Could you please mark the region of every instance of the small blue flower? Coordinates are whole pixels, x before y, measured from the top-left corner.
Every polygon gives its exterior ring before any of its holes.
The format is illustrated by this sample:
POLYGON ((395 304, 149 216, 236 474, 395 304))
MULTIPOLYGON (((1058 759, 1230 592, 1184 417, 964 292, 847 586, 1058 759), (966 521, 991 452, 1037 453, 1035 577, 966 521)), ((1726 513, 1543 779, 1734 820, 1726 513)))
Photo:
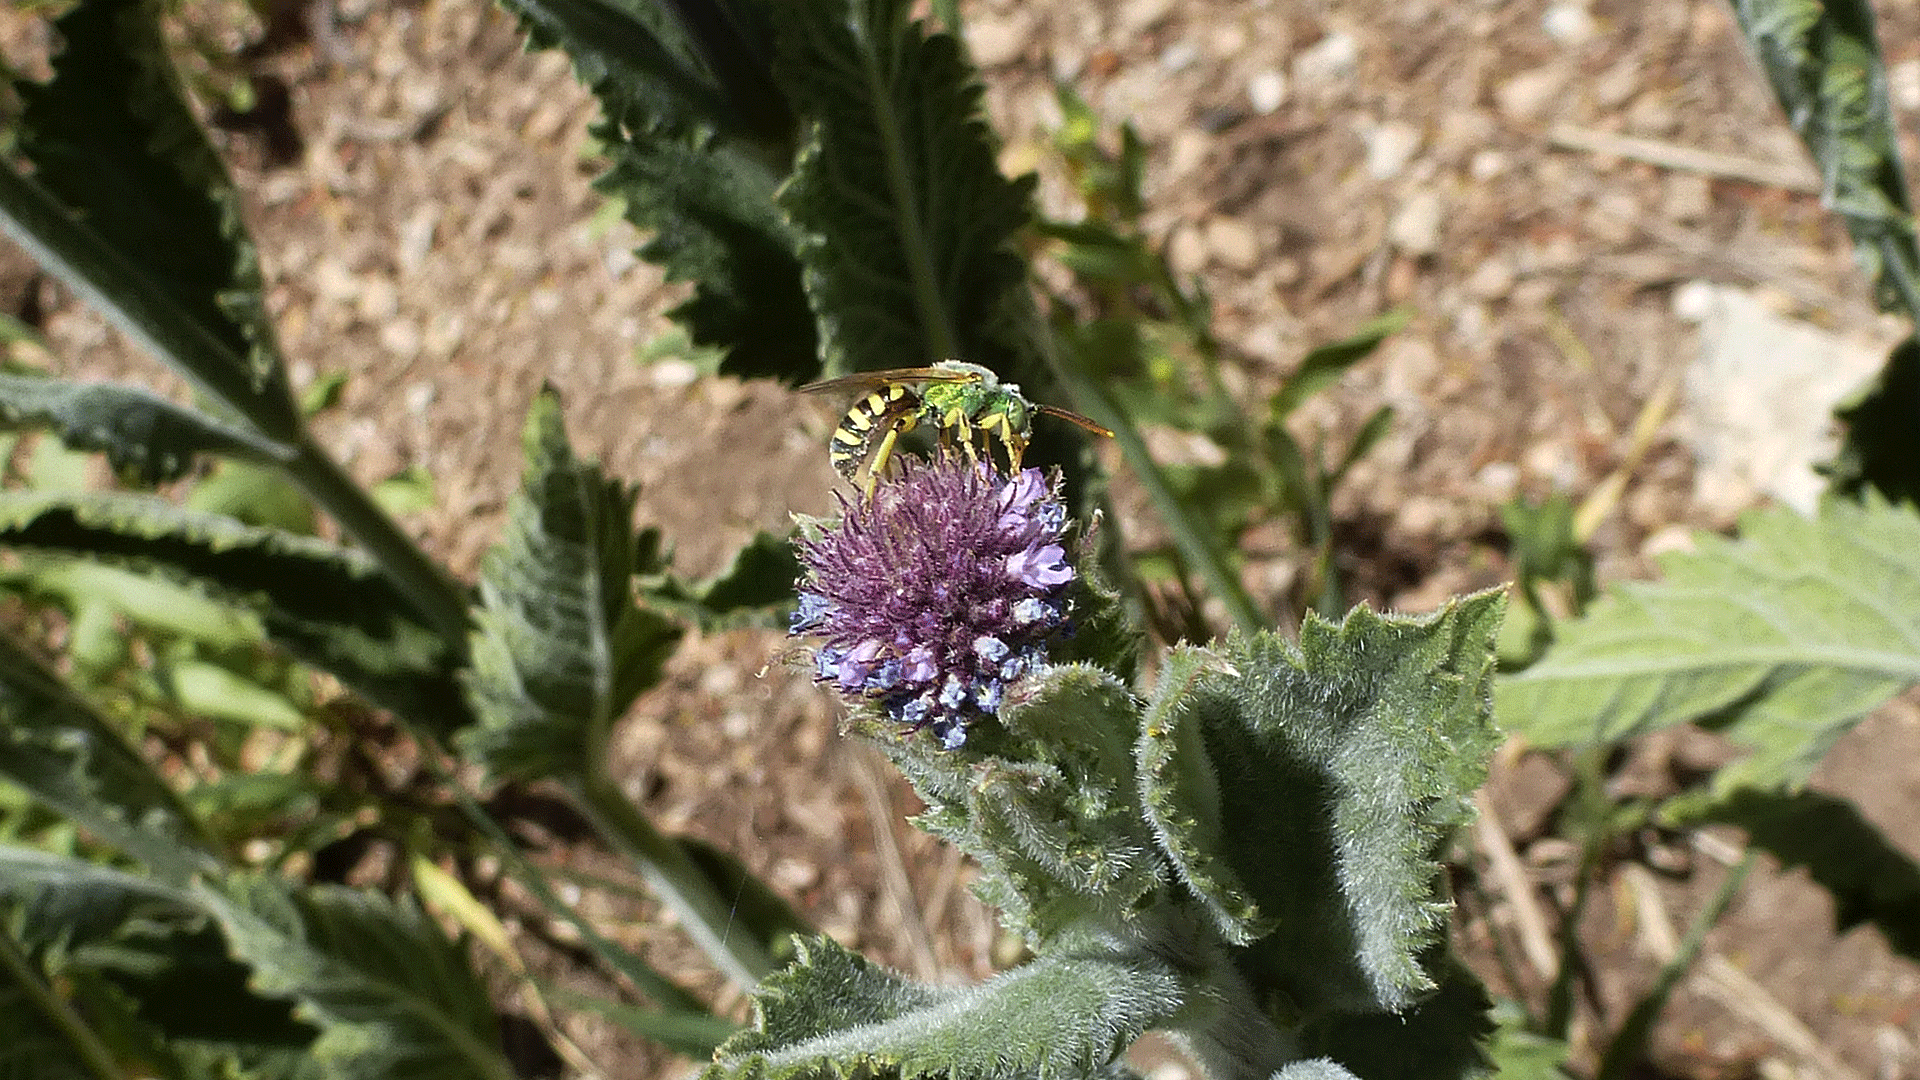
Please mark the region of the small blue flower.
POLYGON ((1076 576, 1063 541, 1069 519, 1056 487, 1036 468, 1005 478, 986 466, 945 455, 930 463, 907 459, 900 474, 880 483, 869 500, 842 503, 842 521, 797 546, 805 571, 790 630, 823 638, 815 654, 817 681, 834 683, 846 696, 873 701, 908 729, 930 728, 948 749, 963 745, 970 721, 999 713, 1010 683, 1046 664, 1046 640, 1069 630, 1064 591, 1076 576))

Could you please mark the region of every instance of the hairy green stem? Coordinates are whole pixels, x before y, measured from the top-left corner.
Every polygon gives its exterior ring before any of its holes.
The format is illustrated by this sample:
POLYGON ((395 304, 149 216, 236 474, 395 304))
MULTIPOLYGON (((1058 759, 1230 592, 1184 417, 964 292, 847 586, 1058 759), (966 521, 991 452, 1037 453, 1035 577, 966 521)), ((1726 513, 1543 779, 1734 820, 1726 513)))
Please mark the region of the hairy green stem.
POLYGON ((372 500, 371 496, 303 432, 292 457, 282 464, 290 479, 310 498, 330 515, 348 537, 368 551, 421 614, 454 647, 455 655, 466 656, 470 623, 466 591, 435 561, 410 539, 394 520, 372 500))
POLYGON ((610 778, 590 775, 569 786, 571 794, 605 839, 618 850, 638 864, 651 889, 678 918, 684 930, 730 978, 743 987, 753 988, 777 966, 765 943, 755 939, 746 926, 736 926, 733 900, 718 894, 711 879, 695 865, 682 846, 664 834, 633 806, 610 778))
POLYGON ((80 1063, 98 1080, 127 1080, 127 1076, 115 1060, 111 1051, 75 1010, 44 983, 12 935, 0 928, 0 967, 23 992, 33 1007, 62 1035, 80 1063))

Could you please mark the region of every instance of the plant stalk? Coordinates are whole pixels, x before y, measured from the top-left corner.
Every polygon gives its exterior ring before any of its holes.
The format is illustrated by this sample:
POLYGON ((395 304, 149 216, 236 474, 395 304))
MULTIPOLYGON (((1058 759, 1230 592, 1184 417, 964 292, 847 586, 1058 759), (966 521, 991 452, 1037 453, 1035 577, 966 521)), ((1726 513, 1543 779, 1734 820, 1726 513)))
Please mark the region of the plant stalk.
POLYGON ((70 1004, 51 991, 40 978, 12 935, 0 929, 0 967, 23 992, 35 1009, 59 1031, 82 1065, 99 1080, 127 1080, 127 1075, 119 1066, 110 1050, 70 1004))
POLYGON ((692 861, 681 846, 660 831, 605 776, 587 776, 568 786, 577 803, 607 841, 638 864, 652 891, 673 911, 686 931, 718 967, 740 986, 751 989, 778 967, 765 945, 747 932, 735 933, 734 903, 715 891, 713 882, 692 861))
POLYGON ((470 625, 466 591, 410 538, 391 517, 375 503, 367 492, 303 432, 291 458, 281 463, 290 479, 337 523, 344 533, 367 551, 425 619, 453 646, 456 655, 466 655, 470 625))

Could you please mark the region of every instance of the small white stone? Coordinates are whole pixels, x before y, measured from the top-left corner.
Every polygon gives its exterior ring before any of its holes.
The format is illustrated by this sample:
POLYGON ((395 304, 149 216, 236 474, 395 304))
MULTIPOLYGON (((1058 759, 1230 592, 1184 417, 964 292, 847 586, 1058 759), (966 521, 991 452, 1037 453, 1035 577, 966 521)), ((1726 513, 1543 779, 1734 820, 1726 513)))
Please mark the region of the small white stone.
POLYGON ((1318 88, 1350 78, 1357 70, 1359 51, 1358 41, 1351 35, 1338 30, 1327 35, 1298 54, 1293 61, 1293 77, 1304 88, 1310 86, 1318 88))
POLYGON ((650 365, 649 374, 650 380, 655 387, 665 390, 680 389, 690 385, 700 378, 699 368, 691 362, 683 359, 664 359, 650 365))
POLYGON ((1480 150, 1475 153, 1469 163, 1469 174, 1475 181, 1486 181, 1498 176, 1506 171, 1509 166, 1507 156, 1496 150, 1480 150))
POLYGON ((1213 257, 1222 264, 1232 269, 1243 271, 1251 270, 1258 264, 1261 246, 1258 233, 1252 225, 1242 219, 1230 217, 1215 217, 1206 222, 1205 233, 1206 245, 1213 257))
POLYGON ((1034 43, 1033 27, 1034 17, 1028 9, 1018 9, 1002 18, 982 17, 970 20, 966 23, 964 34, 974 62, 980 67, 989 68, 1004 65, 1020 59, 1029 45, 1034 43))
POLYGON ((1496 105, 1504 115, 1513 120, 1536 120, 1545 112, 1548 105, 1563 89, 1565 73, 1558 66, 1548 66, 1517 75, 1503 83, 1495 92, 1496 105))
POLYGON ((1167 258, 1172 269, 1183 276, 1198 273, 1205 267, 1208 255, 1207 244, 1199 229, 1190 225, 1183 225, 1173 232, 1167 243, 1167 258))
POLYGON ((1909 112, 1920 111, 1920 59, 1908 59, 1892 65, 1887 72, 1890 98, 1897 109, 1909 112))
POLYGON ((1262 115, 1269 115, 1277 111, 1287 98, 1288 84, 1284 73, 1274 69, 1265 69, 1253 75, 1248 85, 1248 96, 1253 109, 1262 115))
POLYGON ((1519 467, 1511 462, 1495 461, 1484 466, 1475 476, 1475 482, 1489 500, 1498 502, 1511 498, 1517 491, 1521 476, 1519 467))
POLYGON ((1388 239, 1404 253, 1416 257, 1431 255, 1438 251, 1445 208, 1440 196, 1431 190, 1422 190, 1414 193, 1397 211, 1389 224, 1388 239))
POLYGON ((1367 149, 1366 167, 1370 176, 1376 180, 1389 180, 1399 175, 1421 147, 1422 136, 1418 129, 1404 122, 1390 121, 1361 133, 1367 149))
POLYGON ((1557 3, 1549 8, 1542 17, 1542 28, 1547 35, 1562 44, 1573 45, 1581 44, 1592 37, 1596 29, 1596 22, 1583 4, 1575 2, 1557 3))
POLYGON ((1160 54, 1159 63, 1163 70, 1172 73, 1180 72, 1192 66, 1199 59, 1199 51, 1190 41, 1182 40, 1170 45, 1160 54))
POLYGON ((1701 323, 1714 314, 1720 305, 1717 286, 1711 282, 1703 280, 1693 280, 1685 283, 1676 289, 1672 297, 1671 305, 1674 315, 1684 321, 1692 323, 1701 323))
POLYGON ((437 389, 431 382, 416 382, 407 387, 404 394, 404 402, 407 412, 418 418, 424 418, 432 405, 437 399, 438 394, 437 389))

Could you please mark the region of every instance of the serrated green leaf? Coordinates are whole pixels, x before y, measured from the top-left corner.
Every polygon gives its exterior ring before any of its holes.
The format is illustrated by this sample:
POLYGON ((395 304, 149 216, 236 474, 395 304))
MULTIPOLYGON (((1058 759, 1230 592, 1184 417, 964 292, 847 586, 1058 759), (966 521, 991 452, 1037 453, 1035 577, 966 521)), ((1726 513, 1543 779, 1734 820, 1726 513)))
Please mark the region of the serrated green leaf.
POLYGON ((784 625, 793 603, 800 569, 790 538, 760 531, 736 553, 726 568, 704 581, 689 583, 667 575, 644 589, 649 601, 695 621, 705 631, 743 625, 784 625))
POLYGON ((1448 909, 1437 890, 1439 847, 1454 827, 1471 818, 1471 798, 1498 738, 1488 718, 1487 696, 1504 593, 1493 591, 1458 599, 1428 617, 1381 616, 1357 607, 1340 625, 1309 615, 1296 646, 1272 634, 1233 637, 1222 650, 1175 650, 1145 715, 1139 749, 1143 800, 1163 846, 1222 934, 1247 950, 1238 964, 1259 993, 1284 995, 1308 1018, 1330 1012, 1401 1012, 1436 986, 1423 961, 1443 939, 1448 909))
POLYGON ((1895 951, 1920 960, 1920 866, 1861 815, 1855 804, 1817 791, 1782 794, 1745 789, 1731 793, 1727 799, 1684 811, 1686 823, 1714 822, 1739 826, 1747 832, 1750 845, 1770 853, 1786 868, 1805 867, 1814 881, 1834 896, 1836 932, 1844 932, 1863 922, 1873 921, 1895 951))
POLYGON ((1494 1075, 1480 1045, 1495 1029, 1489 1014, 1491 1003, 1479 981, 1461 965, 1448 963, 1437 991, 1404 1013, 1330 1017, 1308 1029, 1302 1040, 1304 1052, 1333 1059, 1361 1080, 1484 1080, 1494 1075))
POLYGON ((0 428, 15 430, 49 429, 70 449, 103 452, 115 472, 144 487, 183 477, 200 454, 216 454, 258 461, 270 460, 273 449, 247 432, 138 388, 104 383, 81 384, 45 377, 0 373, 0 428))
POLYGON ((591 129, 609 157, 609 169, 594 186, 620 204, 628 220, 652 235, 637 253, 662 267, 670 280, 694 282, 694 295, 671 312, 698 345, 723 349, 722 374, 803 382, 819 371, 814 324, 802 285, 795 237, 773 202, 791 152, 792 116, 766 69, 766 42, 751 30, 750 8, 707 3, 674 6, 687 22, 671 18, 665 5, 594 0, 507 0, 506 6, 520 16, 534 47, 563 47, 573 60, 576 76, 600 98, 604 118, 591 129))
POLYGON ((65 552, 120 562, 193 584, 260 616, 269 637, 300 659, 328 671, 375 703, 392 709, 406 719, 444 733, 469 720, 454 672, 455 659, 446 639, 405 614, 411 606, 371 558, 318 539, 243 525, 229 518, 184 510, 159 498, 116 493, 64 496, 0 491, 0 545, 65 552))
POLYGON ((521 490, 511 501, 506 535, 483 559, 467 688, 479 722, 460 736, 461 747, 496 777, 520 779, 558 778, 577 782, 589 775, 614 723, 643 691, 654 684, 681 631, 674 624, 634 603, 631 585, 637 539, 632 521, 636 492, 603 476, 596 463, 577 461, 566 439, 558 397, 549 389, 535 399, 523 435, 526 469, 521 490))
POLYGON ((0 634, 0 774, 108 843, 143 861, 157 872, 179 880, 218 861, 201 828, 168 785, 85 700, 41 664, 8 635, 0 634))
POLYGON ((240 219, 237 193, 182 95, 159 24, 161 5, 151 0, 94 0, 74 7, 55 24, 64 43, 49 83, 15 82, 22 105, 19 146, 35 167, 31 182, 9 168, 0 172, 0 213, 16 239, 136 338, 266 435, 285 442, 296 438, 300 424, 264 308, 257 257, 240 219))
POLYGON ((727 1042, 702 1077, 793 1078, 942 1075, 961 1080, 1087 1077, 1103 1073, 1140 1033, 1178 1012, 1186 991, 1179 976, 1161 962, 1145 955, 1049 955, 976 986, 954 988, 919 985, 879 968, 823 937, 805 943, 796 963, 769 977, 755 995, 757 1026, 727 1042))
POLYGON ((1031 177, 1010 181, 998 170, 993 137, 981 115, 980 89, 956 39, 912 17, 912 5, 898 0, 826 0, 820 3, 775 5, 783 81, 812 128, 779 202, 805 234, 800 253, 828 368, 849 371, 915 366, 952 356, 979 363, 1020 381, 1041 401, 1050 397, 1050 377, 1035 357, 1024 263, 1013 249, 1014 234, 1029 224, 1031 177))
POLYGON ((1876 36, 1872 8, 1865 0, 1733 0, 1733 10, 1791 123, 1810 148, 1822 177, 1822 203, 1843 218, 1854 241, 1856 258, 1873 278, 1882 308, 1904 307, 1910 316, 1920 320, 1920 250, 1915 247, 1913 218, 1886 91, 1887 77, 1876 36))
POLYGON ((219 921, 236 956, 253 967, 253 986, 259 993, 296 999, 298 1016, 322 1029, 309 1052, 326 1076, 349 1080, 373 1076, 403 1076, 416 1080, 513 1080, 514 1074, 501 1052, 495 1017, 486 992, 459 951, 411 901, 395 901, 377 893, 323 885, 296 892, 269 878, 234 878, 222 886, 200 889, 201 900, 219 921))
MULTIPOLYGON (((1114 930, 1130 923, 1140 899, 1166 884, 1166 865, 1139 810, 1131 748, 1138 728, 1138 701, 1115 677, 1089 665, 1054 665, 1021 685, 1003 709, 999 726, 977 725, 961 748, 948 751, 929 733, 916 738, 876 737, 875 742, 894 761, 928 805, 916 822, 980 860, 985 878, 982 887, 1002 909, 1003 922, 1037 944, 1083 927, 1089 917, 1114 930)), ((867 714, 857 724, 874 723, 867 714)))
POLYGON ((1698 722, 1721 731, 1753 754, 1720 770, 1715 788, 1797 786, 1829 745, 1866 713, 1920 677, 1920 515, 1871 497, 1865 505, 1831 502, 1812 520, 1781 508, 1744 517, 1739 541, 1700 536, 1696 552, 1663 559, 1664 581, 1618 585, 1582 618, 1559 623, 1559 639, 1538 664, 1501 681, 1496 697, 1499 717, 1513 730, 1541 747, 1610 742, 1680 723, 1698 722))

